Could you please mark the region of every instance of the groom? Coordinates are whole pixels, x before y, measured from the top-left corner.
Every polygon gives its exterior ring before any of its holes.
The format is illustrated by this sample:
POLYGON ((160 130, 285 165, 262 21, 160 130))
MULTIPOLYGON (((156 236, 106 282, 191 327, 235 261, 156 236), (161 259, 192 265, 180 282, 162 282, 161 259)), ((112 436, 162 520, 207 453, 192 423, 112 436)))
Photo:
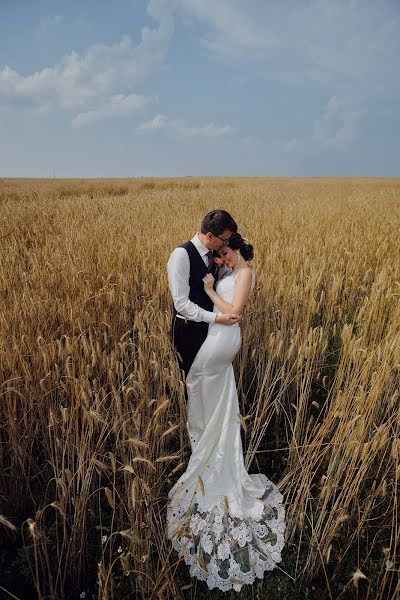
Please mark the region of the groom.
MULTIPOLYGON (((180 367, 187 376, 191 366, 200 348, 207 336, 209 323, 217 323, 229 326, 240 321, 240 316, 233 314, 225 314, 217 315, 213 312, 213 303, 204 290, 203 279, 207 273, 212 273, 217 282, 218 268, 214 260, 216 253, 223 245, 228 243, 232 233, 237 232, 237 224, 228 212, 221 209, 217 209, 210 212, 203 218, 200 231, 190 240, 177 247, 171 254, 167 263, 168 281, 173 300, 172 341, 177 352, 180 367)), ((220 271, 224 271, 228 268, 224 264, 220 271)))

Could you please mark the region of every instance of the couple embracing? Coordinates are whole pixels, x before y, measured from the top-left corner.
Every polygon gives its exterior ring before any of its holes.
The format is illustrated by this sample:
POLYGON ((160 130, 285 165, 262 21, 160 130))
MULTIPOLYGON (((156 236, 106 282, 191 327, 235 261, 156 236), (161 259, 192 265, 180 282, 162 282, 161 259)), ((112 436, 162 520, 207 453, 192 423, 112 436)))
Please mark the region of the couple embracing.
POLYGON ((285 514, 282 495, 274 483, 263 474, 249 474, 245 468, 240 430, 241 426, 238 398, 232 362, 240 347, 241 341, 240 318, 255 286, 255 275, 248 263, 253 257, 253 246, 237 232, 237 224, 228 212, 220 209, 209 212, 203 219, 200 230, 193 238, 175 249, 171 254, 167 266, 168 280, 173 302, 172 340, 185 381, 187 405, 187 427, 192 451, 187 468, 168 493, 167 517, 168 537, 179 554, 189 566, 191 575, 205 581, 210 589, 216 587, 224 591, 232 589, 239 591, 244 584, 252 584, 256 577, 263 578, 264 571, 273 569, 281 560, 281 551, 284 546, 285 514))

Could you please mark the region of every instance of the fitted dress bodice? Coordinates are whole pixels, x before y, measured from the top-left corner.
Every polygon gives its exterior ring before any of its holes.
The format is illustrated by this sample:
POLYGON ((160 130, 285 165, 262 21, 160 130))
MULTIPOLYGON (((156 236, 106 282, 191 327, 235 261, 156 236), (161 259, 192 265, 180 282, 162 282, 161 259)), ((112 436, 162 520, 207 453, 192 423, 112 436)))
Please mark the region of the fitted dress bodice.
MULTIPOLYGON (((238 271, 230 271, 227 275, 217 282, 216 287, 216 292, 223 300, 232 304, 236 282, 237 277, 240 271, 238 271)), ((222 314, 222 311, 214 304, 213 311, 217 314, 222 314)), ((252 271, 252 291, 254 290, 255 282, 255 278, 254 271, 252 271)), ((228 327, 239 327, 239 323, 234 324, 228 327)), ((222 325, 223 327, 227 327, 226 325, 222 325)))

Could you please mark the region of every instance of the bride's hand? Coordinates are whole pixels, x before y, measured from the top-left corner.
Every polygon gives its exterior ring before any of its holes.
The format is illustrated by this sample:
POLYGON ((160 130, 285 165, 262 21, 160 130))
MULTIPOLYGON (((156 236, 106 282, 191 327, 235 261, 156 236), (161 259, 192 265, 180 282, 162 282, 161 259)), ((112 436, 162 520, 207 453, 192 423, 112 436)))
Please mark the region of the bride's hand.
POLYGON ((209 291, 213 290, 213 288, 215 280, 212 274, 210 273, 203 278, 204 286, 206 292, 209 291))

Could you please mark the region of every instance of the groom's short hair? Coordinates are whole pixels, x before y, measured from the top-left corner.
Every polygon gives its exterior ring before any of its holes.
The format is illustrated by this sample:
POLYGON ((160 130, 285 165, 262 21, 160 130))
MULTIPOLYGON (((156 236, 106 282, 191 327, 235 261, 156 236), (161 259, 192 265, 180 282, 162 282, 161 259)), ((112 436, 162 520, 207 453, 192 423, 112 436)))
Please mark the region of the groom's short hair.
POLYGON ((216 235, 220 235, 223 231, 228 230, 232 232, 237 232, 237 225, 231 215, 226 211, 222 209, 213 210, 206 214, 202 221, 201 226, 201 233, 211 232, 216 235))

